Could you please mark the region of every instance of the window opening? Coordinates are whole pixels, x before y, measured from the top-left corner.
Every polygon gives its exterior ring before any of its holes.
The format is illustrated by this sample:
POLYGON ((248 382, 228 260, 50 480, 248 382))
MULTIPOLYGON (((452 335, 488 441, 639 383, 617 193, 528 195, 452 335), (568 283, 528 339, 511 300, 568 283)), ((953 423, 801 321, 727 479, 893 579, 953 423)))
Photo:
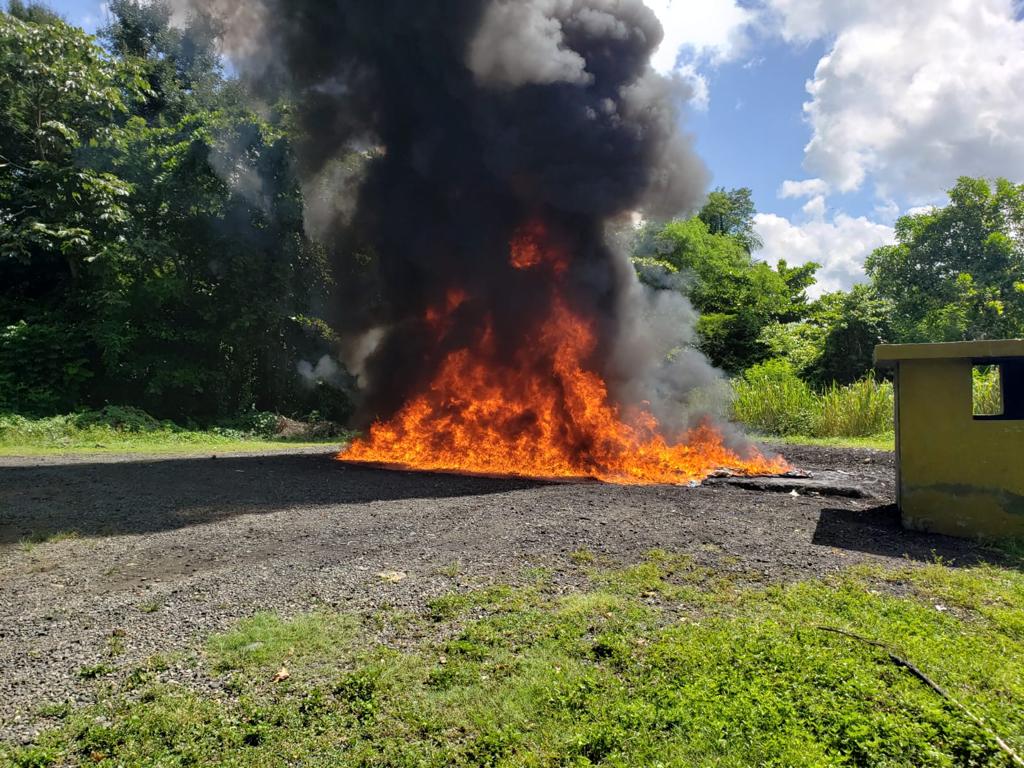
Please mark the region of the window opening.
POLYGON ((1024 358, 998 361, 976 361, 972 370, 973 412, 975 419, 1004 420, 1024 420, 1024 358))
POLYGON ((977 417, 994 417, 1003 415, 1002 383, 1001 366, 990 364, 986 365, 974 365, 972 372, 973 396, 973 415, 977 417))

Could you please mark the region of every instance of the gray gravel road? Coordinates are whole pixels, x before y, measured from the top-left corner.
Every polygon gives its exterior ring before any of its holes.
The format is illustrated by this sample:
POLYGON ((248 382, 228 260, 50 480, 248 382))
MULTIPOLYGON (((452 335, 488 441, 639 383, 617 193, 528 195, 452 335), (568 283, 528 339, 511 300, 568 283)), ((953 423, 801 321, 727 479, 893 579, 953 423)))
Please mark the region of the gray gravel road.
POLYGON ((722 485, 695 488, 610 486, 593 483, 560 484, 380 471, 345 466, 323 452, 223 457, 219 458, 0 459, 0 739, 26 740, 44 723, 35 714, 42 703, 65 701, 89 702, 101 681, 81 679, 81 669, 103 663, 115 667, 107 683, 152 654, 197 648, 203 637, 259 610, 296 612, 326 605, 360 612, 385 605, 416 610, 435 594, 486 580, 513 581, 529 566, 549 566, 558 573, 572 552, 583 548, 628 562, 655 547, 693 554, 698 562, 758 578, 786 580, 826 574, 861 561, 901 563, 940 556, 964 564, 992 555, 967 542, 902 532, 893 507, 892 454, 880 452, 787 447, 792 462, 811 471, 834 470, 871 490, 876 499, 857 499, 759 492, 722 485), (377 576, 385 570, 403 571, 408 577, 394 585, 377 576), (26 543, 74 531, 78 537, 33 545, 26 543))

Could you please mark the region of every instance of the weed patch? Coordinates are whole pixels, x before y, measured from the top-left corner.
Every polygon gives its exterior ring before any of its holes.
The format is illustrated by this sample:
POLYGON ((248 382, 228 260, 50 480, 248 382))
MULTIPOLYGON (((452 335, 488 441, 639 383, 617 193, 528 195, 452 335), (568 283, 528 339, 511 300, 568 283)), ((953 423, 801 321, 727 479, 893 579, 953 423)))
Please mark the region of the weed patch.
POLYGON ((103 410, 41 418, 31 418, 14 414, 0 414, 0 455, 40 455, 70 453, 139 452, 146 453, 229 451, 293 447, 308 445, 339 444, 348 438, 348 434, 317 440, 293 440, 273 436, 263 423, 251 420, 228 426, 204 429, 184 428, 170 421, 159 421, 144 412, 134 408, 109 406, 103 410))
POLYGON ((323 612, 288 619, 262 614, 209 641, 206 662, 211 674, 232 673, 223 693, 213 696, 143 681, 134 695, 115 691, 95 707, 62 715, 63 722, 30 746, 0 753, 15 765, 114 765, 549 766, 1004 766, 1010 763, 993 739, 879 649, 817 628, 827 625, 883 641, 922 668, 1019 751, 1024 745, 1024 574, 988 566, 955 570, 941 564, 892 572, 862 567, 831 579, 751 590, 736 589, 685 559, 658 551, 629 569, 597 569, 583 559, 592 587, 563 595, 536 586, 496 587, 445 596, 433 602, 402 651, 382 646, 354 617, 323 612), (274 684, 268 676, 286 660, 293 675, 274 684), (884 588, 888 580, 907 586, 900 598, 884 588), (443 632, 422 632, 441 623, 443 632))

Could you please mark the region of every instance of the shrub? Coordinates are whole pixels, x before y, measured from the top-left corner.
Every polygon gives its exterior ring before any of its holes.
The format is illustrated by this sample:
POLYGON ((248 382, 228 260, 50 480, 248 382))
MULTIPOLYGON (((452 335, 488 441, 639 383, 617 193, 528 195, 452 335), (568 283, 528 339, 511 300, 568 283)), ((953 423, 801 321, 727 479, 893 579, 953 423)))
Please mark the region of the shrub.
POLYGON ((811 428, 815 407, 815 396, 809 386, 797 376, 795 369, 788 361, 772 360, 749 368, 734 384, 733 416, 736 420, 762 432, 781 435, 805 433, 811 428))
POLYGON ((109 405, 98 411, 87 411, 73 416, 74 425, 82 430, 95 427, 106 427, 115 431, 137 433, 158 431, 162 428, 162 423, 143 410, 130 406, 109 405))
POLYGON ((0 409, 32 414, 49 413, 77 405, 81 394, 92 375, 85 354, 85 343, 77 328, 57 322, 51 323, 22 322, 0 327, 0 409))
POLYGON ((73 416, 57 416, 39 419, 33 419, 17 414, 1 414, 0 419, 0 443, 18 443, 29 444, 55 442, 64 438, 74 430, 73 416))
POLYGON ((252 410, 244 414, 228 426, 236 428, 242 433, 265 438, 273 437, 277 432, 280 417, 272 412, 252 410))
POLYGON ((33 418, 17 414, 0 414, 0 444, 28 446, 58 446, 77 442, 86 443, 115 439, 120 435, 149 435, 181 432, 180 428, 170 422, 159 422, 147 413, 136 408, 120 406, 108 406, 100 411, 88 411, 72 414, 33 418))

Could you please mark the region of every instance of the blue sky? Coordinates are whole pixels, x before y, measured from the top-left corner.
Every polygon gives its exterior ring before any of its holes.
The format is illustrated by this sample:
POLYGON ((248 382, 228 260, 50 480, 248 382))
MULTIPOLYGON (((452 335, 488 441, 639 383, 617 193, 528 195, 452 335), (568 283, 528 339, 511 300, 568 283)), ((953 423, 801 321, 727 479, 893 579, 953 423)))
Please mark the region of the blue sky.
POLYGON ((708 70, 709 102, 706 111, 692 111, 687 127, 696 135, 698 152, 713 173, 713 186, 752 188, 759 210, 776 212, 788 216, 800 210, 800 200, 781 200, 776 195, 783 180, 802 177, 803 148, 811 136, 803 118, 802 106, 807 96, 804 83, 825 51, 819 42, 795 47, 767 41, 758 47, 755 57, 723 63, 708 70))
POLYGON ((95 2, 91 0, 62 0, 45 3, 50 7, 63 15, 68 22, 81 26, 93 33, 103 17, 103 13, 100 2, 95 2))
MULTIPOLYGON (((816 292, 848 287, 863 278, 863 260, 875 247, 892 241, 896 217, 944 201, 944 193, 960 175, 1003 176, 1024 183, 1024 0, 771 0, 644 0, 662 21, 666 39, 652 61, 657 69, 689 79, 695 92, 683 129, 695 136, 696 148, 713 174, 713 186, 751 187, 759 212, 757 227, 766 244, 759 256, 771 262, 784 257, 789 263, 822 263, 816 292)), ((105 13, 97 0, 50 0, 49 4, 69 21, 94 31, 105 13)))

